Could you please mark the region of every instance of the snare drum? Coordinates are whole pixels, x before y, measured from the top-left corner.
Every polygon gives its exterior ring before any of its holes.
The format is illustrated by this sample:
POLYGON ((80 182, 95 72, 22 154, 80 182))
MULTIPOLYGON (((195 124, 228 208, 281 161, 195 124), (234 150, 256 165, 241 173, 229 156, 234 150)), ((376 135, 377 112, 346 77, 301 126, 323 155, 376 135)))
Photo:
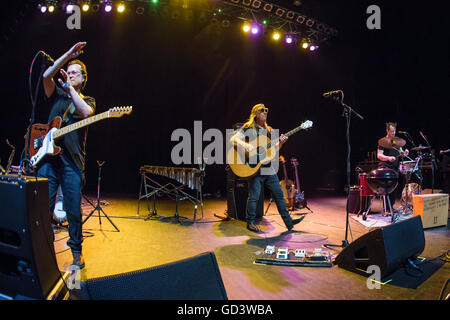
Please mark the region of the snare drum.
POLYGON ((416 166, 416 161, 402 161, 404 162, 400 162, 399 169, 400 173, 405 174, 414 172, 414 170, 416 166))
POLYGON ((361 173, 359 174, 360 186, 360 196, 373 196, 374 194, 374 193, 371 189, 368 184, 368 174, 366 173, 361 173))

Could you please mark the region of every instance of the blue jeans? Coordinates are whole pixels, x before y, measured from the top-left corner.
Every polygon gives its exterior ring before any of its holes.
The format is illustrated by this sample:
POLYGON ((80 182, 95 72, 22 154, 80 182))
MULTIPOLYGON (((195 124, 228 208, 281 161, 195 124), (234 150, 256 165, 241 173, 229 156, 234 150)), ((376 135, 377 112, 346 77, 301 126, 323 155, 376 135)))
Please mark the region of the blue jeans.
POLYGON ((82 172, 72 161, 66 159, 61 156, 48 157, 44 163, 38 170, 38 176, 43 177, 48 179, 49 191, 49 198, 50 218, 54 210, 58 186, 61 185, 63 197, 63 208, 66 212, 68 224, 69 239, 67 245, 71 248, 72 252, 81 252, 82 248, 82 225, 81 202, 82 172))
POLYGON ((271 191, 273 199, 277 207, 279 213, 287 228, 292 225, 292 219, 287 209, 283 193, 279 181, 278 177, 275 173, 274 175, 258 175, 248 180, 248 184, 249 196, 247 200, 246 214, 246 218, 248 223, 254 223, 256 218, 256 211, 257 203, 259 199, 262 185, 266 187, 271 191))

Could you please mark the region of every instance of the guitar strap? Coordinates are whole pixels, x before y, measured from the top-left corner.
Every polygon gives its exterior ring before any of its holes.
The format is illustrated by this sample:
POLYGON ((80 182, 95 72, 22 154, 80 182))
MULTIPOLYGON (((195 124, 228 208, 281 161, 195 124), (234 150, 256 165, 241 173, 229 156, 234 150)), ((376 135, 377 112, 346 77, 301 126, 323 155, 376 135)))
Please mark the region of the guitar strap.
POLYGON ((63 115, 63 122, 67 122, 68 120, 67 118, 70 113, 72 115, 75 111, 75 107, 72 101, 66 110, 63 115))

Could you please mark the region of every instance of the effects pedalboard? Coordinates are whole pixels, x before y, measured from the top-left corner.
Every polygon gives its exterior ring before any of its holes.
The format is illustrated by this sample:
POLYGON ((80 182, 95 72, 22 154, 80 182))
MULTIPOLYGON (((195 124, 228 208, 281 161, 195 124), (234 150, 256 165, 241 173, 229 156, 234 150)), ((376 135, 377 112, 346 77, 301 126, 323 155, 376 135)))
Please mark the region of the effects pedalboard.
POLYGON ((280 247, 276 248, 275 246, 267 245, 265 249, 263 256, 255 260, 255 264, 275 265, 286 266, 320 267, 332 267, 331 255, 330 252, 324 251, 320 248, 310 250, 302 249, 290 249, 286 247, 280 247))

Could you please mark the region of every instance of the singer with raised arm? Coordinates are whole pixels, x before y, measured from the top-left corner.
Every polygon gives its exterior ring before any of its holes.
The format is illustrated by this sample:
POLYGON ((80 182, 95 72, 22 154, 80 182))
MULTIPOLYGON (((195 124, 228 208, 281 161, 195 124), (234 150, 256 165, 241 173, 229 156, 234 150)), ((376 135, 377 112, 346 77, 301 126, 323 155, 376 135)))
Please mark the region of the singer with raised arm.
MULTIPOLYGON (((304 216, 297 219, 292 219, 286 207, 284 196, 278 177, 270 162, 266 165, 262 166, 264 172, 261 170, 255 175, 248 179, 248 187, 249 193, 247 201, 246 211, 247 229, 257 233, 261 231, 256 224, 256 213, 257 205, 263 185, 267 187, 271 192, 279 213, 287 229, 290 230, 297 224, 303 220, 304 216)), ((237 147, 242 149, 247 152, 251 152, 255 146, 245 141, 246 137, 253 140, 264 135, 270 138, 273 130, 267 123, 268 111, 270 110, 263 104, 256 104, 252 109, 248 121, 230 138, 230 142, 237 147)), ((287 141, 288 137, 282 134, 276 146, 279 149, 287 141)))
MULTIPOLYGON (((49 202, 50 212, 54 211, 58 186, 61 185, 63 197, 63 206, 67 216, 69 237, 67 244, 71 248, 73 259, 73 265, 83 269, 85 263, 82 253, 82 224, 81 201, 81 190, 84 183, 85 157, 85 148, 87 136, 87 128, 81 128, 64 135, 58 143, 64 150, 61 154, 45 158, 38 164, 37 169, 38 176, 48 178, 49 186, 49 202)), ((62 126, 69 125, 93 115, 96 107, 95 98, 84 96, 81 92, 87 83, 87 70, 84 63, 76 58, 83 53, 86 42, 78 42, 46 69, 43 75, 43 89, 46 97, 45 102, 50 107, 49 122, 59 116, 62 120, 62 126), (58 79, 58 86, 53 78, 59 73, 62 78, 58 79), (67 70, 62 69, 67 63, 67 70)))
MULTIPOLYGON (((405 146, 406 142, 405 140, 396 136, 397 123, 391 122, 386 122, 386 136, 378 140, 378 144, 377 157, 380 161, 378 166, 391 169, 399 173, 399 169, 400 159, 401 156, 406 156, 410 153, 408 149, 403 150, 402 147, 405 146)), ((393 208, 397 195, 397 190, 400 188, 396 188, 390 195, 389 193, 389 199, 393 208)))

